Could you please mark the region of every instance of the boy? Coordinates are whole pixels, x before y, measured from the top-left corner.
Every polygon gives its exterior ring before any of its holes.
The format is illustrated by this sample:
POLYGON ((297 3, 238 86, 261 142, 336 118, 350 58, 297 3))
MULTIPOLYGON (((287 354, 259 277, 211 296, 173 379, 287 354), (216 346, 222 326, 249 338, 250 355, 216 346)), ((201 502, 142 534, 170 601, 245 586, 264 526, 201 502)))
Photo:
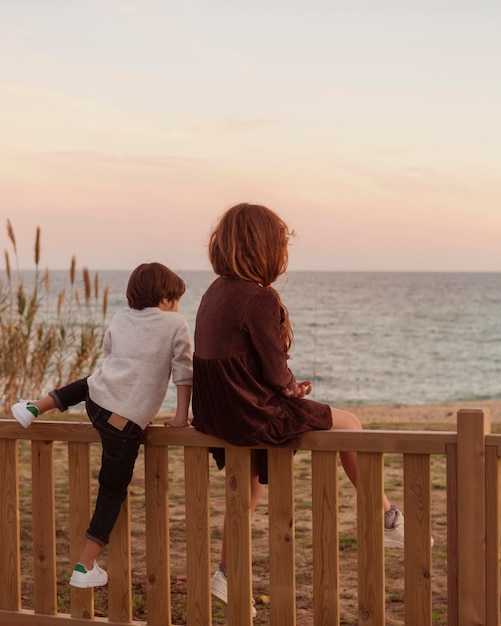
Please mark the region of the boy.
POLYGON ((55 408, 63 411, 85 400, 87 414, 102 439, 102 462, 99 478, 99 489, 94 513, 86 534, 87 541, 70 579, 70 585, 83 588, 107 585, 108 575, 97 563, 97 558, 107 543, 130 484, 144 429, 158 412, 163 402, 171 375, 177 390, 177 407, 174 420, 169 421, 169 426, 180 427, 187 426, 192 386, 192 350, 188 326, 185 319, 178 311, 179 300, 186 288, 183 280, 161 263, 144 263, 137 267, 130 276, 126 292, 129 308, 121 310, 113 318, 103 340, 104 363, 91 375, 50 392, 46 397, 36 401, 20 401, 12 406, 12 412, 18 423, 27 428, 38 415, 55 408))

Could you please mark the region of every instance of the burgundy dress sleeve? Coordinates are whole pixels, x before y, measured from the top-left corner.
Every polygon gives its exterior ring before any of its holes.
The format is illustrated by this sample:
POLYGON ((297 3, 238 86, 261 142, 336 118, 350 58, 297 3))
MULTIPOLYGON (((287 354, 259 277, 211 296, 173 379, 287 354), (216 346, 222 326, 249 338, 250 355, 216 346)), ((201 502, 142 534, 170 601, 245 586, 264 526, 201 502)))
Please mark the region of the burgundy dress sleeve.
POLYGON ((280 303, 272 292, 263 289, 259 296, 249 299, 243 317, 244 327, 249 334, 249 338, 259 358, 262 369, 262 383, 276 390, 280 390, 290 385, 295 379, 287 364, 288 356, 281 339, 281 327, 282 311, 280 303))

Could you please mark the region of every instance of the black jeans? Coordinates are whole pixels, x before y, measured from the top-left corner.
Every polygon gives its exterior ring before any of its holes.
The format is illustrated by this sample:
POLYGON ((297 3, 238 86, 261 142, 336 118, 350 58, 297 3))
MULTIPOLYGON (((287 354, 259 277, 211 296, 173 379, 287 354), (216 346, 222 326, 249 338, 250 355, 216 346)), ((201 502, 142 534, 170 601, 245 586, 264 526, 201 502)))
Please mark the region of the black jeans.
POLYGON ((104 547, 109 541, 110 534, 119 514, 121 505, 127 494, 127 489, 131 481, 143 434, 142 428, 129 420, 124 429, 120 430, 107 422, 112 412, 99 406, 90 399, 88 389, 87 378, 83 378, 49 393, 59 410, 64 412, 69 408, 85 400, 87 413, 94 427, 100 433, 102 444, 102 454, 101 469, 99 475, 99 489, 94 513, 85 536, 104 547))

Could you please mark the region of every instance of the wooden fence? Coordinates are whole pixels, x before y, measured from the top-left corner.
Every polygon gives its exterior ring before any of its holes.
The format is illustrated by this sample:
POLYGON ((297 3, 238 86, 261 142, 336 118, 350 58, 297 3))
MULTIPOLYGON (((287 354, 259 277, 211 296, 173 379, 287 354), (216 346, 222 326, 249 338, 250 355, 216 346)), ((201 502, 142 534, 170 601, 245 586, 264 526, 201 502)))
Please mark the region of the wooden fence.
MULTIPOLYGON (((432 626, 431 496, 430 455, 445 455, 447 500, 447 618, 449 626, 499 626, 500 606, 499 544, 501 436, 490 434, 490 414, 481 410, 460 410, 457 416, 457 432, 379 431, 318 431, 305 434, 298 449, 311 451, 313 582, 311 626, 332 626, 340 623, 340 574, 338 540, 338 451, 356 450, 358 467, 357 511, 358 527, 358 625, 377 626, 385 625, 385 581, 382 506, 384 474, 383 454, 398 454, 403 456, 403 506, 405 513, 405 626, 432 626)), ((36 421, 27 431, 12 420, 0 420, 0 626, 57 626, 61 624, 81 626, 90 622, 117 625, 142 623, 132 619, 130 512, 126 500, 108 548, 108 619, 94 616, 93 589, 71 589, 71 614, 57 613, 54 463, 54 442, 68 442, 70 538, 83 537, 92 511, 90 446, 99 440, 91 424, 36 421), (34 609, 24 609, 21 594, 18 440, 31 440, 33 488, 34 609)), ((169 446, 184 446, 187 589, 187 625, 208 626, 211 622, 211 598, 209 446, 226 446, 226 501, 228 537, 228 603, 227 622, 230 626, 251 626, 252 581, 250 499, 250 449, 229 447, 219 440, 190 429, 169 429, 159 426, 149 426, 144 442, 147 592, 147 625, 171 626, 169 522, 169 446)), ((291 450, 269 449, 270 623, 274 626, 296 626, 296 609, 293 455, 291 450)), ((76 561, 76 540, 71 540, 71 560, 76 561)))

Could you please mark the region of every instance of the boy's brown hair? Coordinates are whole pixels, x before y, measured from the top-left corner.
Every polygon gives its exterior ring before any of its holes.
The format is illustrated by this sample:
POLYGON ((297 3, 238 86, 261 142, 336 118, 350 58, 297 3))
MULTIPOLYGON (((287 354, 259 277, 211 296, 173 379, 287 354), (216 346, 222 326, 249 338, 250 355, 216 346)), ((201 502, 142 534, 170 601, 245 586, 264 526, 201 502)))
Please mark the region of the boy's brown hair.
POLYGON ((164 297, 171 302, 179 300, 181 296, 185 293, 186 285, 182 279, 163 264, 156 262, 144 263, 135 268, 131 274, 127 286, 126 295, 128 302, 130 308, 134 309, 141 310, 147 307, 157 307, 164 297))

